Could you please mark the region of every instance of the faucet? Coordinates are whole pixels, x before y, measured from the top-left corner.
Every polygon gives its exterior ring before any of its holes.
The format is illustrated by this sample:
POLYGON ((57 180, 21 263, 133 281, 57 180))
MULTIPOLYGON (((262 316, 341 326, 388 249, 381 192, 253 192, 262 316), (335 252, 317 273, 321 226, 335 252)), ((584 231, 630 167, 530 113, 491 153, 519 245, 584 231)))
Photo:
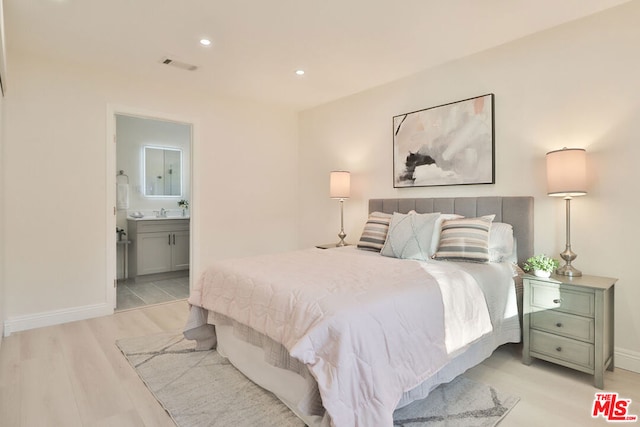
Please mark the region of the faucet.
POLYGON ((160 213, 160 217, 166 217, 167 213, 165 209, 163 208, 161 208, 160 213))

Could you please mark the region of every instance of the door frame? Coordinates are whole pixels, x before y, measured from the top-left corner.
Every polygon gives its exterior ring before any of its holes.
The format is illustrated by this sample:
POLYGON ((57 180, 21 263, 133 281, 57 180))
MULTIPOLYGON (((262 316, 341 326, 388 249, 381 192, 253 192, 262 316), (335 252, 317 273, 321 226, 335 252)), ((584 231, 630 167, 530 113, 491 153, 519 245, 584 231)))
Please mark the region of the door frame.
POLYGON ((173 122, 190 125, 191 129, 190 154, 188 161, 190 162, 190 190, 189 199, 190 207, 189 250, 190 256, 189 289, 192 289, 193 282, 194 260, 195 236, 197 235, 194 231, 197 227, 197 214, 194 222, 194 214, 197 206, 196 190, 194 153, 196 149, 199 133, 199 125, 197 120, 192 117, 187 117, 169 113, 148 110, 140 108, 116 104, 107 104, 106 167, 106 267, 107 276, 105 284, 105 299, 108 307, 115 311, 117 302, 116 296, 117 274, 117 247, 115 230, 117 213, 116 208, 116 114, 149 119, 173 122))

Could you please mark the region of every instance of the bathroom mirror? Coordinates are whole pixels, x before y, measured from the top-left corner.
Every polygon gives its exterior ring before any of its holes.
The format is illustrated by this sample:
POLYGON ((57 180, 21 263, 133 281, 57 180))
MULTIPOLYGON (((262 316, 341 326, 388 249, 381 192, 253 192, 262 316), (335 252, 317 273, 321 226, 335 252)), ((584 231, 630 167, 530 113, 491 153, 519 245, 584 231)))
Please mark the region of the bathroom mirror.
POLYGON ((176 148, 145 146, 143 158, 144 195, 148 197, 164 197, 171 196, 182 197, 182 149, 176 148))

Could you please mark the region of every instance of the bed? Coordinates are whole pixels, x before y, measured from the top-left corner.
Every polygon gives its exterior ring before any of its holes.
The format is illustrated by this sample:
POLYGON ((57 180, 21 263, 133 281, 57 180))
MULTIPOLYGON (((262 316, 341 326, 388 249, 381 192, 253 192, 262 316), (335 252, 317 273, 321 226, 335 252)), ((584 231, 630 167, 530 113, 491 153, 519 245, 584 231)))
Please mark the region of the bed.
POLYGON ((516 263, 522 264, 533 252, 533 197, 466 197, 462 198, 375 199, 369 201, 369 217, 359 245, 327 250, 312 248, 294 252, 215 262, 200 277, 189 298, 190 314, 184 333, 186 338, 196 340, 198 349, 215 348, 250 379, 276 395, 306 424, 312 426, 392 426, 393 410, 425 397, 438 385, 447 382, 486 359, 500 345, 521 340, 521 294, 516 263), (475 234, 462 245, 458 239, 462 227, 482 236, 499 236, 498 230, 509 230, 514 245, 501 253, 491 253, 492 245, 476 253, 475 234), (372 248, 364 234, 377 226, 379 218, 386 218, 388 226, 385 236, 372 248))

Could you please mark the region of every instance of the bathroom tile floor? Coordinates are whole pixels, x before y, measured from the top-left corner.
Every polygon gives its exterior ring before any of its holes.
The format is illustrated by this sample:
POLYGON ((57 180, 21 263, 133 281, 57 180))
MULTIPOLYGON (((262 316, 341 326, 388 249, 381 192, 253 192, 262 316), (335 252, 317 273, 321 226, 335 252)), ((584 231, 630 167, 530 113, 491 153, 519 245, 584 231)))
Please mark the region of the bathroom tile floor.
POLYGON ((167 279, 161 279, 145 282, 139 282, 137 283, 132 280, 122 280, 117 283, 117 302, 116 311, 131 309, 147 305, 162 303, 176 300, 188 298, 189 294, 189 277, 187 276, 167 279))

